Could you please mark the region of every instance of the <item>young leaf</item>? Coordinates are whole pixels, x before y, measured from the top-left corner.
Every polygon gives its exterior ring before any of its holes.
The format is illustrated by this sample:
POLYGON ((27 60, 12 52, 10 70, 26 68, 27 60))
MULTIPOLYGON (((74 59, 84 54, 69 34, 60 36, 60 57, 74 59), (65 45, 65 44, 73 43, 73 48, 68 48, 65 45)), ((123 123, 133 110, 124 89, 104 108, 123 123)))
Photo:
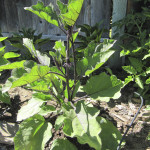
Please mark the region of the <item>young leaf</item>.
POLYGON ((57 14, 56 13, 53 9, 53 8, 52 4, 48 6, 45 7, 43 3, 44 2, 38 2, 37 4, 32 6, 33 7, 26 7, 23 9, 28 10, 37 15, 41 18, 44 19, 50 23, 56 26, 59 26, 57 14))
POLYGON ((135 75, 137 74, 137 72, 133 66, 124 66, 122 67, 127 73, 135 75))
POLYGON ((101 73, 100 75, 93 76, 87 81, 86 85, 83 86, 83 91, 87 93, 89 96, 95 100, 98 100, 109 101, 110 98, 112 98, 116 99, 120 97, 121 95, 120 91, 123 86, 123 84, 121 80, 118 80, 115 76, 111 76, 111 77, 105 73, 101 73))
POLYGON ((41 78, 47 74, 48 74, 48 73, 50 70, 51 69, 47 66, 39 66, 37 65, 32 68, 30 73, 25 74, 20 78, 18 80, 14 81, 12 87, 10 88, 12 88, 25 85, 33 82, 41 78))
POLYGON ((116 150, 119 143, 122 137, 120 132, 117 129, 112 123, 112 122, 109 121, 101 117, 97 117, 97 121, 98 121, 101 127, 101 134, 100 132, 99 137, 101 138, 102 144, 102 148, 100 149, 105 150, 116 150))
MULTIPOLYGON (((88 143, 90 147, 92 147, 96 149, 97 150, 101 149, 101 140, 99 136, 99 134, 101 130, 100 126, 96 119, 99 113, 99 111, 90 104, 83 103, 85 102, 83 101, 79 101, 76 106, 76 111, 72 110, 71 110, 68 112, 67 113, 68 114, 65 120, 64 121, 64 126, 63 130, 66 135, 69 136, 73 137, 77 137, 78 142, 82 144, 84 144, 88 143)), ((64 114, 66 115, 66 113, 64 114)))
POLYGON ((53 143, 50 150, 77 150, 76 146, 71 143, 71 142, 66 139, 55 139, 53 142, 53 143))
POLYGON ((0 66, 0 70, 7 70, 7 69, 11 70, 17 68, 23 68, 24 67, 23 63, 24 65, 25 60, 23 60, 19 62, 16 62, 4 65, 0 66))
POLYGON ((139 76, 135 76, 135 81, 141 89, 144 89, 143 83, 139 76))
POLYGON ((64 41, 63 43, 60 39, 60 41, 56 41, 55 44, 55 46, 53 47, 57 52, 58 50, 60 54, 64 57, 66 57, 66 48, 64 44, 64 41))
POLYGON ((45 121, 43 117, 39 115, 34 115, 34 116, 24 121, 20 124, 19 130, 16 134, 14 140, 15 150, 44 150, 44 147, 46 143, 52 136, 52 131, 51 133, 52 127, 52 125, 50 123, 46 122, 45 121))
POLYGON ((75 23, 80 13, 84 0, 71 0, 73 1, 69 1, 68 4, 68 9, 67 13, 60 14, 60 15, 66 23, 66 24, 70 26, 74 26, 75 23))
POLYGON ((0 42, 1 42, 7 39, 9 37, 0 37, 0 42))
POLYGON ((19 57, 21 55, 13 52, 8 52, 6 53, 5 53, 3 57, 6 59, 19 57))

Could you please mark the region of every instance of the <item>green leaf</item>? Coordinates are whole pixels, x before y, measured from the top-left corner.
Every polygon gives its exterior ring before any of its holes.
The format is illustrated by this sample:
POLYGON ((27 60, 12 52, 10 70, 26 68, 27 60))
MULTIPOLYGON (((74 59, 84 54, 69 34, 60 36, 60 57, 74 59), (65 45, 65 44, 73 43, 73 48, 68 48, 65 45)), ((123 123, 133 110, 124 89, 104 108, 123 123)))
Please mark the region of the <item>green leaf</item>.
MULTIPOLYGON (((6 59, 2 57, 0 57, 0 67, 1 65, 5 65, 10 62, 6 59)), ((2 71, 1 68, 0 71, 2 71)))
POLYGON ((144 89, 144 86, 142 81, 139 76, 135 76, 135 81, 141 89, 144 89))
POLYGON ((0 42, 1 42, 7 39, 9 37, 0 37, 0 42))
POLYGON ((100 137, 102 142, 102 146, 101 150, 116 150, 119 143, 122 137, 120 132, 117 129, 112 123, 112 122, 109 121, 101 117, 97 117, 97 121, 98 121, 101 127, 101 133, 99 134, 99 138, 100 137))
POLYGON ((65 48, 64 41, 63 43, 60 39, 60 41, 56 41, 55 44, 55 46, 53 48, 57 51, 64 57, 66 57, 66 46, 65 48))
POLYGON ((23 63, 24 65, 25 60, 23 60, 19 62, 15 62, 8 64, 2 65, 0 66, 0 70, 4 70, 11 69, 9 70, 13 69, 18 68, 23 68, 24 67, 23 63))
POLYGON ((2 92, 8 92, 6 91, 10 90, 11 87, 13 82, 19 78, 25 73, 27 73, 27 71, 22 68, 17 68, 13 69, 11 73, 11 77, 7 79, 5 83, 2 88, 2 92))
POLYGON ((0 84, 0 101, 7 104, 11 104, 10 98, 8 93, 7 92, 3 93, 2 92, 2 86, 0 84))
POLYGON ((150 67, 146 68, 146 74, 149 74, 150 72, 150 67))
POLYGON ((42 106, 40 111, 37 113, 39 114, 43 116, 44 116, 48 114, 56 111, 56 108, 54 106, 48 105, 44 105, 46 106, 42 106))
POLYGON ((146 80, 146 84, 150 84, 150 77, 146 80))
POLYGON ((60 129, 60 128, 63 124, 65 117, 63 115, 59 115, 61 116, 58 116, 55 122, 55 129, 56 131, 60 129))
POLYGON ((55 139, 53 142, 53 143, 50 150, 77 150, 76 146, 71 143, 71 142, 66 139, 55 139))
POLYGON ((53 9, 53 7, 51 3, 50 5, 45 7, 43 3, 44 2, 38 2, 37 4, 32 6, 33 7, 25 7, 24 9, 32 12, 33 13, 37 15, 41 18, 56 26, 59 26, 57 14, 56 13, 53 9))
POLYGON ((27 48, 31 54, 33 58, 35 57, 36 53, 36 52, 35 48, 33 44, 33 40, 27 38, 23 38, 23 44, 26 48, 27 46, 27 48))
POLYGON ((39 62, 43 65, 50 66, 50 59, 46 54, 42 54, 40 51, 36 50, 36 56, 39 62))
POLYGON ((15 150, 44 150, 44 147, 46 143, 52 136, 52 131, 51 133, 52 127, 52 125, 50 123, 46 122, 45 121, 43 117, 39 115, 36 115, 24 121, 20 124, 19 130, 16 134, 14 140, 15 150))
POLYGON ((137 73, 137 72, 133 66, 124 66, 122 67, 127 73, 136 75, 137 73))
POLYGON ((6 46, 2 47, 0 47, 0 57, 4 55, 3 54, 5 53, 5 48, 6 46))
POLYGON ((133 77, 131 76, 127 76, 129 77, 125 78, 124 86, 131 82, 132 80, 133 82, 133 77))
POLYGON ((64 121, 64 126, 63 130, 66 135, 69 136, 73 137, 77 137, 78 142, 82 144, 89 144, 89 146, 94 148, 97 150, 101 149, 101 140, 99 136, 99 134, 101 130, 100 126, 96 119, 99 113, 99 111, 90 104, 83 103, 85 102, 83 101, 79 101, 76 106, 76 110, 69 110, 71 111, 67 113, 69 113, 64 121))
POLYGON ((108 40, 106 41, 105 39, 105 42, 98 45, 94 44, 96 43, 91 42, 89 46, 85 49, 85 53, 84 51, 86 57, 81 60, 77 62, 77 73, 79 74, 88 75, 92 73, 94 71, 101 67, 115 51, 114 50, 110 50, 110 48, 114 45, 115 41, 111 40, 110 41, 108 40))
POLYGON ((121 80, 117 79, 114 75, 110 77, 110 76, 105 73, 101 73, 100 75, 93 76, 87 81, 86 85, 83 86, 83 91, 87 93, 89 96, 95 100, 109 101, 110 98, 116 99, 120 97, 121 95, 120 91, 123 86, 123 84, 121 80))
POLYGON ((10 88, 12 88, 25 85, 33 82, 41 78, 47 74, 48 74, 48 73, 50 70, 51 69, 47 66, 41 66, 37 65, 32 68, 30 73, 25 74, 20 78, 18 80, 14 81, 12 87, 10 88))
POLYGON ((41 108, 41 107, 45 101, 44 101, 40 99, 34 95, 33 95, 32 99, 28 101, 27 105, 25 105, 22 107, 21 108, 18 112, 17 119, 17 121, 21 121, 26 119, 40 112, 41 108))
POLYGON ((67 5, 63 3, 59 0, 57 0, 57 4, 61 14, 67 13, 67 9, 68 11, 67 6, 67 5))
POLYGON ((131 57, 129 57, 130 62, 132 66, 136 69, 137 72, 142 72, 143 68, 142 70, 143 65, 141 61, 135 58, 131 57))
POLYGON ((4 58, 6 59, 19 57, 21 55, 13 52, 8 52, 4 54, 4 58))
POLYGON ((74 25, 80 13, 84 0, 71 0, 73 1, 69 1, 68 4, 68 9, 67 13, 62 12, 64 13, 60 15, 63 19, 63 21, 65 21, 67 25, 72 26, 74 25))
POLYGON ((49 87, 50 85, 50 81, 40 80, 42 81, 36 81, 30 84, 31 85, 27 88, 37 91, 46 92, 48 92, 50 91, 49 87))

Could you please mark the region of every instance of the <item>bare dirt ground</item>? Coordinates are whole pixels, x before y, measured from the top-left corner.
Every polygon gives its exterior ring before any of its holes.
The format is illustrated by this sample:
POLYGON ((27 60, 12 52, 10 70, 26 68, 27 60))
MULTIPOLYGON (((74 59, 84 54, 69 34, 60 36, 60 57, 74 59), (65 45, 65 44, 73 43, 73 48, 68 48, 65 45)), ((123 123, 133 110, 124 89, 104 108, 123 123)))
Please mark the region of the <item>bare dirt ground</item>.
MULTIPOLYGON (((137 111, 140 105, 140 99, 135 99, 133 93, 134 89, 130 88, 127 88, 122 91, 122 96, 117 100, 112 100, 108 103, 104 102, 92 102, 100 111, 100 116, 106 118, 112 122, 118 129, 123 134, 124 134, 126 130, 128 125, 129 125, 137 111)), ((148 133, 150 132, 150 112, 146 111, 146 106, 143 106, 140 112, 133 125, 130 129, 125 139, 126 143, 123 149, 121 150, 150 150, 150 141, 147 140, 148 133)), ((26 103, 32 96, 32 92, 19 87, 11 90, 9 92, 11 99, 12 105, 9 109, 7 104, 0 103, 0 122, 4 122, 3 121, 7 122, 16 123, 16 119, 17 113, 21 106, 26 104, 26 103)), ((71 141, 77 146, 79 150, 93 150, 87 145, 81 145, 77 143, 76 139, 68 139, 71 141)), ((13 145, 10 145, 2 143, 0 145, 0 150, 14 150, 13 145)), ((53 139, 57 138, 55 137, 60 137, 60 138, 64 137, 64 136, 61 130, 57 131, 57 132, 53 131, 54 134, 53 139)), ((49 150, 49 148, 51 144, 51 142, 47 142, 45 150, 49 150)))

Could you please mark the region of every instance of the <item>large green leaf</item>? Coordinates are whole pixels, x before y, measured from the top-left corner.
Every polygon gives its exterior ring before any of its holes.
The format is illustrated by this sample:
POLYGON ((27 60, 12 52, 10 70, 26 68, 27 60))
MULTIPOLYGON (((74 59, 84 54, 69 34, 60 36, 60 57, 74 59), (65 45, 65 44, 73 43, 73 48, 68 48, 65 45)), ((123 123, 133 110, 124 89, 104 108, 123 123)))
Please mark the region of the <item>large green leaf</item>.
POLYGON ((67 25, 72 26, 74 25, 80 13, 84 0, 72 0, 68 2, 68 9, 67 13, 61 11, 61 13, 64 13, 60 15, 63 19, 63 21, 65 21, 67 25))
POLYGON ((38 96, 33 95, 32 99, 28 101, 27 105, 25 105, 22 107, 21 108, 18 112, 17 117, 17 121, 21 121, 26 119, 38 113, 39 111, 40 113, 41 107, 45 101, 42 100, 37 97, 38 96))
POLYGON ((86 57, 81 60, 77 62, 77 71, 79 75, 81 74, 85 75, 89 75, 90 74, 94 71, 101 67, 115 51, 114 50, 110 50, 110 48, 114 45, 115 41, 113 40, 104 40, 104 43, 102 43, 98 45, 93 42, 91 42, 87 48, 86 48, 84 53, 86 57))
POLYGON ((12 88, 25 85, 33 82, 41 78, 47 74, 48 74, 48 73, 50 70, 51 69, 47 66, 41 66, 37 65, 32 68, 30 73, 25 74, 20 78, 18 80, 14 81, 12 87, 10 88, 12 88))
POLYGON ((117 129, 112 123, 112 122, 109 121, 101 117, 97 117, 97 121, 98 121, 101 127, 101 131, 99 135, 101 139, 102 143, 102 147, 101 150, 116 150, 119 143, 122 137, 120 132, 117 129))
POLYGON ((59 26, 57 14, 56 13, 53 9, 53 7, 51 3, 50 5, 45 7, 43 3, 44 2, 38 2, 37 4, 32 6, 33 7, 25 7, 25 10, 28 10, 37 15, 41 18, 44 19, 50 23, 56 26, 59 26))
POLYGON ((50 59, 47 55, 42 53, 39 51, 35 49, 33 42, 33 40, 27 38, 23 38, 23 43, 27 48, 32 55, 32 57, 34 57, 35 59, 35 56, 42 65, 46 65, 49 66, 50 64, 50 59))
POLYGON ((93 76, 87 81, 86 85, 83 86, 83 91, 87 93, 89 96, 95 100, 109 101, 110 98, 112 98, 116 99, 120 97, 121 95, 120 91, 123 86, 123 85, 122 81, 116 78, 116 76, 110 76, 105 73, 101 73, 100 75, 93 76))
POLYGON ((76 106, 76 110, 75 111, 71 109, 69 112, 65 113, 66 117, 66 118, 64 121, 64 126, 63 130, 66 135, 69 136, 73 137, 77 137, 78 142, 82 144, 89 144, 89 146, 94 148, 97 150, 101 149, 101 140, 99 136, 99 134, 101 130, 100 126, 96 119, 99 113, 99 111, 90 104, 83 103, 85 102, 83 101, 79 101, 76 106))
POLYGON ((14 140, 15 150, 44 150, 44 147, 47 141, 51 138, 52 134, 51 129, 52 131, 52 125, 50 123, 46 122, 45 121, 43 117, 39 115, 36 115, 24 121, 20 124, 19 130, 16 134, 14 140))
POLYGON ((7 92, 3 93, 2 92, 2 86, 0 84, 0 101, 4 103, 9 104, 11 103, 9 95, 7 92))
POLYGON ((8 64, 2 65, 0 66, 0 70, 4 70, 8 69, 12 70, 11 69, 19 68, 23 68, 24 67, 23 63, 24 65, 25 60, 23 60, 19 62, 15 62, 8 64))
POLYGON ((76 149, 75 144, 74 146, 71 142, 66 139, 55 139, 53 142, 53 143, 50 150, 77 150, 77 147, 76 149))

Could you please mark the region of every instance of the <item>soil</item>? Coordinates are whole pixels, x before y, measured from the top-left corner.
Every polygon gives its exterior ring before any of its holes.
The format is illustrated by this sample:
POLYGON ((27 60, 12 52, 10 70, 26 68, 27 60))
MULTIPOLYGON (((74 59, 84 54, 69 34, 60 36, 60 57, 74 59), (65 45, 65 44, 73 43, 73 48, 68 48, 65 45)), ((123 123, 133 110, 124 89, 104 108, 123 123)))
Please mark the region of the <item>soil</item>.
MULTIPOLYGON (((140 106, 140 99, 138 98, 134 98, 134 93, 133 95, 134 89, 131 87, 127 87, 122 90, 122 95, 119 99, 115 100, 110 100, 110 102, 109 103, 103 102, 99 102, 91 101, 92 104, 100 110, 100 116, 106 118, 112 122, 118 129, 122 134, 122 136, 125 132, 128 126, 131 122, 134 116, 138 110, 140 106)), ((146 106, 143 106, 138 116, 129 131, 125 138, 126 143, 125 143, 124 148, 121 149, 123 150, 150 150, 150 141, 147 140, 148 133, 150 132, 150 112, 146 111, 146 106)), ((20 87, 19 87, 9 90, 9 93, 11 98, 12 106, 10 107, 4 103, 0 103, 0 121, 4 121, 16 123, 16 119, 17 113, 21 106, 26 104, 26 103, 32 96, 32 91, 26 90, 20 87)), ((53 140, 59 137, 59 138, 63 138, 64 136, 61 129, 57 132, 53 130, 53 136, 50 140, 45 146, 45 150, 49 150, 53 140)), ((82 145, 78 143, 76 138, 73 139, 69 138, 67 139, 77 146, 79 150, 93 150, 93 148, 90 148, 87 144, 83 145, 82 145)), ((0 150, 4 149, 5 150, 13 150, 13 145, 9 145, 1 143, 0 146, 0 150)), ((5 81, 1 79, 1 83, 2 85, 5 81)), ((90 100, 88 99, 84 99, 88 101, 90 100)))

